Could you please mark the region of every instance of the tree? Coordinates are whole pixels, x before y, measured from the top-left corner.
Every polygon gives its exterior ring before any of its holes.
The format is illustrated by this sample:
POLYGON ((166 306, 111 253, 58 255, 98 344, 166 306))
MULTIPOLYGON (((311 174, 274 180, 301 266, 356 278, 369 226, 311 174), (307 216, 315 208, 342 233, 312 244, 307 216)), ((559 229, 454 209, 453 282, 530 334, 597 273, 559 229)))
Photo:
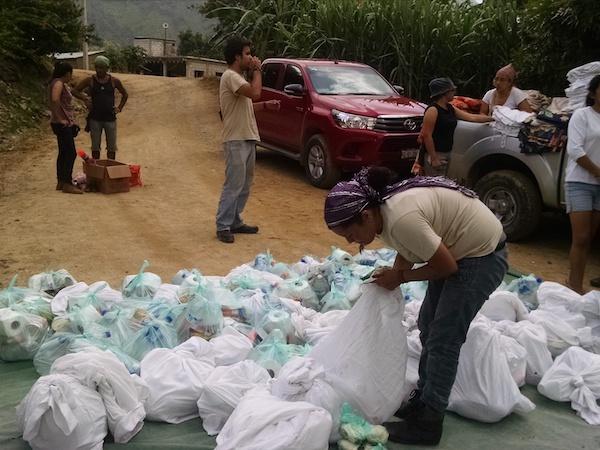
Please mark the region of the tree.
POLYGON ((211 43, 210 38, 200 33, 195 33, 188 29, 179 34, 178 38, 179 40, 179 44, 178 51, 180 55, 189 56, 208 57, 222 59, 223 55, 221 46, 217 44, 211 43))
POLYGON ((515 52, 517 62, 522 72, 521 81, 531 86, 543 87, 545 94, 564 96, 564 88, 567 87, 566 73, 573 68, 600 58, 600 34, 597 29, 600 18, 600 0, 529 0, 526 4, 522 20, 521 33, 521 48, 515 52))
POLYGON ((143 48, 135 46, 123 46, 110 42, 105 42, 104 54, 110 61, 112 70, 119 72, 137 73, 143 64, 146 54, 145 50, 143 48))

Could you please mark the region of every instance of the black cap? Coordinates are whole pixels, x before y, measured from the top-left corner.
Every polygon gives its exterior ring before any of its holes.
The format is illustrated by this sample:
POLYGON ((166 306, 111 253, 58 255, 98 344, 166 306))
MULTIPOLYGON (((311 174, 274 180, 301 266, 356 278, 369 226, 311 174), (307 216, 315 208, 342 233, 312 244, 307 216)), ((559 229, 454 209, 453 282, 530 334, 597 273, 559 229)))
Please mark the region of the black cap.
POLYGON ((430 95, 431 98, 439 96, 444 94, 452 90, 456 89, 456 87, 451 79, 446 77, 441 78, 436 78, 430 81, 429 85, 430 95))

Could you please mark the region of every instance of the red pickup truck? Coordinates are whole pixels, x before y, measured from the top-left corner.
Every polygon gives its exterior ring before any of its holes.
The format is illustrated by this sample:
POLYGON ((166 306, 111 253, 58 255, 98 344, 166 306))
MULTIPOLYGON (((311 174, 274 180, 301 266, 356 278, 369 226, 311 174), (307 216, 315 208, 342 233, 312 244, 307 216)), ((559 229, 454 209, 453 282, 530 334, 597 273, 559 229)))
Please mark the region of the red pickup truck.
POLYGON ((376 70, 367 65, 351 62, 329 60, 272 58, 264 61, 262 66, 263 82, 261 101, 278 100, 282 103, 279 111, 266 110, 257 112, 256 116, 261 139, 260 146, 286 155, 299 161, 305 168, 307 177, 313 185, 324 188, 330 187, 339 180, 343 172, 352 172, 366 165, 385 165, 407 175, 418 150, 417 138, 421 128, 425 105, 401 95, 402 87, 390 85, 376 70))

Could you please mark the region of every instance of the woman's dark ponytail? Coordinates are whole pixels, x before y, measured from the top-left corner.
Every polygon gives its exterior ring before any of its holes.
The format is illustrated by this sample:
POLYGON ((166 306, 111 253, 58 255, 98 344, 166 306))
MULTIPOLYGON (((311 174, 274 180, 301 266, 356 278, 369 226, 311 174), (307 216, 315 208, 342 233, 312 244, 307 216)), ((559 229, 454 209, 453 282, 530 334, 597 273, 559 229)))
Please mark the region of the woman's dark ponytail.
MULTIPOLYGON (((595 102, 594 98, 592 98, 592 95, 594 95, 600 86, 600 75, 595 75, 592 79, 589 84, 588 88, 588 92, 586 98, 586 106, 592 106, 596 103, 595 102)), ((600 100, 600 99, 596 99, 596 101, 600 100)))
POLYGON ((381 194, 385 191, 386 187, 398 181, 398 176, 395 172, 388 168, 385 167, 373 166, 368 168, 368 172, 367 179, 369 185, 375 190, 381 194))

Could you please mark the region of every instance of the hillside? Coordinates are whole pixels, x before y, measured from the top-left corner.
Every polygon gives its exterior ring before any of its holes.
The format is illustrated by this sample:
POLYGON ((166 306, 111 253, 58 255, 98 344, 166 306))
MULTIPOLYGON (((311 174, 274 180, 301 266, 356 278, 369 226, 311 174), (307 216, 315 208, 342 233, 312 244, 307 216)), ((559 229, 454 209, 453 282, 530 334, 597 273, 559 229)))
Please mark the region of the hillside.
POLYGON ((202 4, 204 0, 87 0, 88 6, 88 22, 96 26, 96 34, 104 40, 118 43, 122 45, 132 45, 134 36, 163 37, 162 23, 169 23, 168 38, 176 39, 180 31, 189 28, 195 32, 210 33, 215 22, 201 15, 197 11, 188 9, 191 4, 202 4))

